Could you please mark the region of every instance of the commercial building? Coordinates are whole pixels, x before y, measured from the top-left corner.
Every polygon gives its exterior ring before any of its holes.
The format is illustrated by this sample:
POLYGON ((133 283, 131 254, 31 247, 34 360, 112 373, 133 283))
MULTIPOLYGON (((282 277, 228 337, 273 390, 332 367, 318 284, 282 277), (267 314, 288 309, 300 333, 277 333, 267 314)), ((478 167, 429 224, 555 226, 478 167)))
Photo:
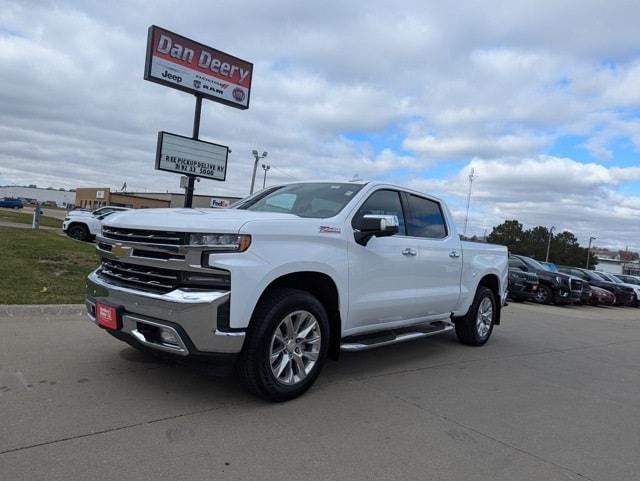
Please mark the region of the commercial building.
POLYGON ((60 207, 70 207, 74 204, 76 196, 75 192, 57 189, 20 186, 0 186, 0 197, 19 198, 26 202, 38 203, 42 205, 48 205, 60 207))
POLYGON ((88 209, 92 210, 107 205, 112 205, 133 208, 155 208, 170 207, 170 201, 159 199, 140 196, 136 196, 122 192, 111 192, 110 188, 106 187, 77 188, 76 191, 75 203, 76 207, 88 209))
MULTIPOLYGON (((95 209, 107 205, 113 205, 134 208, 157 208, 168 207, 175 208, 184 206, 184 194, 180 193, 160 192, 113 192, 107 187, 93 187, 91 188, 77 188, 76 191, 75 203, 77 207, 89 209, 95 209)), ((223 207, 227 207, 234 202, 240 199, 239 197, 226 197, 202 195, 194 195, 192 206, 198 208, 223 207)))

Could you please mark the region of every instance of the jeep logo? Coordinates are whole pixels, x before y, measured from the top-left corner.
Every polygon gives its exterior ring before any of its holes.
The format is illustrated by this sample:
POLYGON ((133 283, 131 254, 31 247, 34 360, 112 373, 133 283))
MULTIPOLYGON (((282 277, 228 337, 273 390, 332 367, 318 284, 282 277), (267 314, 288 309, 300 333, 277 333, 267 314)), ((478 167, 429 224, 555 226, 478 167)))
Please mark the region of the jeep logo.
POLYGON ((177 83, 182 83, 182 77, 181 77, 178 75, 173 74, 166 70, 162 73, 162 77, 167 78, 165 79, 171 80, 177 83))

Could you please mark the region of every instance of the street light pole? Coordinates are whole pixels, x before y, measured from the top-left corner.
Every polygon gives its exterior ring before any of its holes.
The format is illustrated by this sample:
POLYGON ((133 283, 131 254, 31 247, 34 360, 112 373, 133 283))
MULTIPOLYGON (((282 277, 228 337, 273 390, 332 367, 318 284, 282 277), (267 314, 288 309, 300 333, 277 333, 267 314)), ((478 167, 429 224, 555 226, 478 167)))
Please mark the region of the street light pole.
POLYGON ((251 185, 250 192, 250 196, 254 191, 255 181, 258 163, 260 159, 266 158, 267 154, 266 150, 260 156, 257 150, 253 150, 252 153, 255 159, 253 170, 252 180, 251 185))
POLYGON ((268 164, 262 164, 262 168, 264 171, 263 185, 263 189, 265 188, 266 184, 266 179, 267 171, 270 170, 270 165, 268 164))
POLYGON ((549 260, 550 245, 553 235, 553 230, 555 229, 555 225, 550 228, 548 242, 546 253, 545 263, 546 262, 550 261, 549 260))
POLYGON ((586 268, 587 269, 589 269, 590 256, 590 252, 592 243, 592 241, 598 239, 595 237, 590 236, 589 240, 587 257, 586 268))

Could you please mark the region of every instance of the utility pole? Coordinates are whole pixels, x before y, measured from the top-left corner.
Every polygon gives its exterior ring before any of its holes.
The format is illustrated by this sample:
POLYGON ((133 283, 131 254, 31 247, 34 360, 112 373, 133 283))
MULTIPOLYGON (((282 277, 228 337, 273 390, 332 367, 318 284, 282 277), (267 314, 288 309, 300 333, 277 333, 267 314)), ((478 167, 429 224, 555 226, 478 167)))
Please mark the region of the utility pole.
POLYGON ((264 164, 263 162, 262 167, 263 171, 264 170, 263 186, 263 190, 265 188, 266 184, 266 179, 267 171, 270 170, 270 165, 268 164, 264 164))
POLYGON ((590 236, 589 240, 587 257, 586 268, 587 269, 589 269, 590 256, 590 252, 592 243, 592 241, 597 239, 596 237, 590 236))
POLYGON ((250 192, 250 196, 254 191, 255 181, 258 163, 260 159, 266 158, 267 154, 266 150, 260 156, 257 150, 253 150, 252 153, 255 159, 252 178, 250 192))
POLYGON ((548 242, 546 253, 545 263, 549 261, 549 258, 550 246, 553 235, 553 230, 555 229, 555 225, 550 228, 548 242))
POLYGON ((469 174, 469 186, 466 204, 466 210, 464 222, 463 232, 463 236, 466 236, 470 204, 472 189, 472 185, 475 178, 475 171, 472 167, 469 174))
MULTIPOLYGON (((196 94, 196 100, 194 116, 192 137, 195 141, 199 139, 199 135, 201 115, 202 96, 196 94)), ((185 189, 184 208, 191 208, 192 206, 195 182, 196 177, 193 175, 187 175, 187 183, 185 189)))

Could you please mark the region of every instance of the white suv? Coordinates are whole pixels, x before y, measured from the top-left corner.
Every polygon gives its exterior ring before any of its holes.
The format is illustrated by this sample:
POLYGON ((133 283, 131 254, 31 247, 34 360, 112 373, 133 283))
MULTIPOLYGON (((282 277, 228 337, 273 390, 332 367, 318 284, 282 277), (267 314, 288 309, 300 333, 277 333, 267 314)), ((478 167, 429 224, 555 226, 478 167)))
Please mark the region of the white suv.
POLYGON ((63 224, 63 231, 69 236, 75 239, 86 241, 93 240, 100 231, 101 221, 108 216, 116 212, 124 211, 129 209, 125 207, 111 206, 104 206, 92 212, 84 210, 76 210, 70 211, 64 219, 63 224))

